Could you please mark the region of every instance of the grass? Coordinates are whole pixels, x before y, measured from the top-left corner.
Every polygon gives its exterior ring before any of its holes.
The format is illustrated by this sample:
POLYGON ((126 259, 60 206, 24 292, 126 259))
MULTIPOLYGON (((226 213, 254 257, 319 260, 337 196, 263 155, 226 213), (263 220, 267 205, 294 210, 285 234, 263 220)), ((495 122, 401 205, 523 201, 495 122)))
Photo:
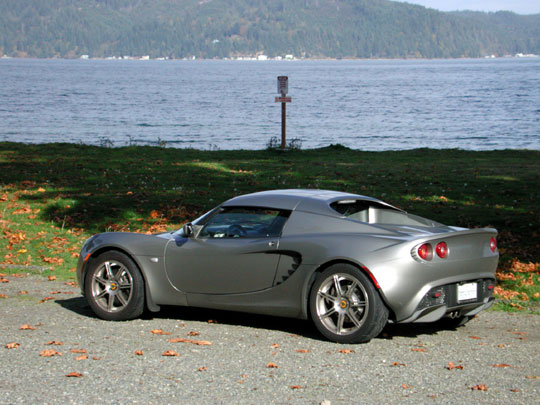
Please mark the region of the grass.
POLYGON ((205 151, 133 146, 121 148, 108 148, 69 144, 26 145, 15 143, 0 143, 0 250, 0 268, 5 273, 29 272, 66 279, 72 278, 81 244, 93 233, 107 231, 155 232, 179 228, 185 221, 192 220, 224 200, 240 194, 276 188, 315 188, 340 190, 373 196, 411 212, 447 224, 468 227, 492 226, 499 230, 500 261, 497 294, 502 300, 497 305, 504 310, 540 312, 540 209, 540 152, 508 150, 484 152, 418 149, 409 151, 368 152, 356 151, 337 145, 315 150, 299 150, 284 152, 273 150, 247 151, 205 151))

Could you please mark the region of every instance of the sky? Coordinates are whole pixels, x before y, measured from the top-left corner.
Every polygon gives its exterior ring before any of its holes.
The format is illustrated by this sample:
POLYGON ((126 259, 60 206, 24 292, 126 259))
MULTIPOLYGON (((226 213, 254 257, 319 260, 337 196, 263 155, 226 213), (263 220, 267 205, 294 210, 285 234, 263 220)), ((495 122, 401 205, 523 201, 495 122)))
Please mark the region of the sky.
MULTIPOLYGON (((535 14, 540 13, 540 0, 406 0, 409 3, 417 4, 443 11, 469 10, 490 12, 503 10, 512 11, 518 14, 535 14)), ((405 2, 405 0, 400 0, 401 1, 405 2)))

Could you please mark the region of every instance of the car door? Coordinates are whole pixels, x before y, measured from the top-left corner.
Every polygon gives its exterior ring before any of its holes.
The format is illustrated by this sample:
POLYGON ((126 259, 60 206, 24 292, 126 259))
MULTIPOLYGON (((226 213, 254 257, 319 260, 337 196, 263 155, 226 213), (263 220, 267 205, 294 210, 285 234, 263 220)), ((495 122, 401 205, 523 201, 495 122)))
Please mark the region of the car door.
POLYGON ((228 294, 252 292, 270 288, 273 284, 279 260, 278 247, 281 230, 289 215, 287 211, 263 208, 241 207, 227 207, 219 210, 203 226, 198 234, 188 238, 178 238, 167 245, 165 253, 165 265, 168 277, 173 285, 180 290, 188 293, 211 294, 228 294))

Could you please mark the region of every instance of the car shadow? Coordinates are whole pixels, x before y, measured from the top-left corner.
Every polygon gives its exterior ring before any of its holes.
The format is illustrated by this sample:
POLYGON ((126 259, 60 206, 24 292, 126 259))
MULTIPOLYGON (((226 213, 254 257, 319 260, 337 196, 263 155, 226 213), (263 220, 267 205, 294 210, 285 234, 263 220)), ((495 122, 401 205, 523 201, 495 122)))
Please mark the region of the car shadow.
MULTIPOLYGON (((147 320, 176 319, 180 321, 204 322, 251 328, 263 330, 278 330, 292 335, 320 341, 327 341, 317 330, 311 321, 298 319, 220 310, 190 307, 172 306, 163 306, 160 311, 155 313, 146 311, 141 318, 147 320)), ((381 333, 375 339, 391 340, 397 337, 415 338, 425 335, 432 335, 450 327, 441 322, 429 323, 387 324, 381 333)), ((87 303, 84 297, 80 296, 66 299, 59 299, 54 301, 60 306, 79 315, 90 318, 99 319, 87 303)))

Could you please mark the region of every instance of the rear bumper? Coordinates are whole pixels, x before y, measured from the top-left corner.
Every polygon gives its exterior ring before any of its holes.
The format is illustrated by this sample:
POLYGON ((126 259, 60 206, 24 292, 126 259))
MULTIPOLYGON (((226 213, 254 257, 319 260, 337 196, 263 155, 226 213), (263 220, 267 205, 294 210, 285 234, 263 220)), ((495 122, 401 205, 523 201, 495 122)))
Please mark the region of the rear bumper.
POLYGON ((436 287, 429 290, 421 300, 413 314, 405 319, 399 321, 399 323, 422 322, 434 322, 446 316, 459 317, 468 316, 472 316, 483 310, 488 308, 494 303, 493 290, 495 283, 494 279, 490 278, 486 279, 470 280, 466 283, 476 283, 476 298, 459 301, 457 295, 458 285, 464 283, 454 283, 436 287))

